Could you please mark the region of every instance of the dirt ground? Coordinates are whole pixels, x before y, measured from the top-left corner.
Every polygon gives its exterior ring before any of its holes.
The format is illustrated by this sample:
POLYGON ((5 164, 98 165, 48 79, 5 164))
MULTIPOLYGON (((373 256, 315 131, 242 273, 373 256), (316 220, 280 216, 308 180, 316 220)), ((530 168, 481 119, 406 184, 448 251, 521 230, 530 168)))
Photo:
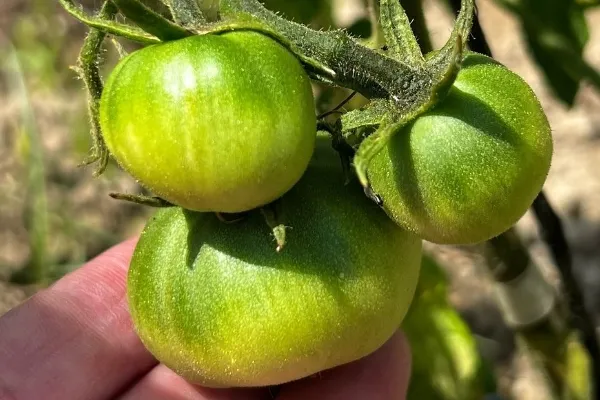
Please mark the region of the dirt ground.
MULTIPOLYGON (((43 147, 50 230, 49 253, 53 263, 76 263, 92 257, 111 245, 140 231, 148 210, 112 201, 105 195, 110 191, 132 192, 138 190, 134 181, 113 168, 102 178, 92 179, 90 169, 76 168, 84 155, 87 144, 83 93, 72 75, 65 75, 60 82, 51 87, 40 85, 34 77, 27 80, 28 93, 43 147)), ((555 151, 552 167, 545 188, 548 198, 563 219, 574 256, 576 273, 584 286, 589 305, 600 323, 600 167, 600 95, 584 83, 573 108, 568 109, 553 97, 546 86, 543 78, 525 50, 518 25, 507 13, 488 0, 478 1, 480 18, 495 57, 526 80, 539 97, 553 128, 555 151)), ((480 265, 481 261, 470 249, 426 244, 448 271, 453 281, 451 299, 480 337, 493 345, 487 347, 489 356, 496 360, 502 373, 500 379, 501 386, 516 399, 535 400, 541 399, 536 383, 538 379, 527 358, 514 355, 514 345, 493 304, 492 288, 480 265)), ((34 289, 13 286, 4 282, 11 272, 25 263, 29 255, 29 241, 23 217, 27 160, 23 156, 20 129, 22 96, 8 89, 8 84, 0 79, 0 315, 24 300, 34 289)), ((540 240, 533 218, 528 214, 518 223, 518 229, 545 274, 556 284, 557 278, 546 248, 540 240)), ((435 0, 427 0, 427 19, 436 44, 441 44, 449 34, 451 21, 446 11, 435 0)), ((589 11, 590 40, 586 50, 586 59, 600 70, 600 9, 589 11)), ((5 0, 0 4, 0 50, 10 36, 10 12, 17 13, 23 1, 5 0)), ((57 18, 58 28, 69 32, 73 29, 64 16, 57 18)), ((75 52, 69 47, 59 55, 72 64, 75 52)), ((348 5, 350 14, 359 8, 348 5)))

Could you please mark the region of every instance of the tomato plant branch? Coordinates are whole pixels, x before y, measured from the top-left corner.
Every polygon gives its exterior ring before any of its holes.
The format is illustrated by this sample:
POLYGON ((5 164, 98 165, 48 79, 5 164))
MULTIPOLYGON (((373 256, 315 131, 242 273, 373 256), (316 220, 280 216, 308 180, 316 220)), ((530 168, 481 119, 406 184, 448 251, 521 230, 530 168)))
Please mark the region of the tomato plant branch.
POLYGON ((264 8, 261 3, 256 0, 222 0, 221 5, 221 11, 224 18, 234 19, 239 18, 240 14, 248 14, 264 22, 275 31, 290 40, 304 55, 318 60, 335 72, 335 84, 355 90, 370 98, 388 98, 393 97, 404 100, 408 103, 413 100, 425 83, 425 79, 419 71, 405 62, 392 59, 386 55, 375 51, 359 43, 341 31, 315 31, 303 25, 289 21, 264 8))

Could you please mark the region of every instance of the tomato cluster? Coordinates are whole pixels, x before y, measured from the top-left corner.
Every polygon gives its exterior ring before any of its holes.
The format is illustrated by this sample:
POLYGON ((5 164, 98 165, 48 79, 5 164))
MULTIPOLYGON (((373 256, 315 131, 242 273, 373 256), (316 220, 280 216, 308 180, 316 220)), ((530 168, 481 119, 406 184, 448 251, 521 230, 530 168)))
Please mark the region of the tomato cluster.
POLYGON ((236 32, 198 36, 148 47, 123 59, 109 78, 101 101, 100 120, 106 145, 118 163, 157 195, 178 206, 158 212, 145 227, 132 260, 128 284, 129 307, 139 336, 151 352, 162 362, 191 381, 214 387, 273 385, 292 380, 363 357, 384 343, 400 325, 414 294, 420 266, 421 238, 441 243, 467 243, 483 241, 508 229, 526 210, 540 190, 550 166, 552 143, 547 120, 530 88, 516 75, 486 57, 470 53, 446 98, 395 135, 367 167, 373 191, 382 199, 383 210, 367 198, 356 180, 344 185, 346 178, 329 138, 318 136, 310 80, 297 58, 278 42, 257 32, 236 32), (292 229, 285 250, 277 252, 260 208, 276 199, 283 207, 282 221, 292 229), (214 213, 242 213, 239 223, 225 224, 214 213))

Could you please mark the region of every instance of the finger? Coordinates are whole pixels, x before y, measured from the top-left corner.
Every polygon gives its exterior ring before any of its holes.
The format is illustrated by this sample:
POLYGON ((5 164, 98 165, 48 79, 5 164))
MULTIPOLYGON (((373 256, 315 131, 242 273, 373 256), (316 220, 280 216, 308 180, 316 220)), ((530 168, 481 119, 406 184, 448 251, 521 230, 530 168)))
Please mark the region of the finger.
POLYGON ((65 277, 0 318, 0 398, 63 400, 104 400, 123 390, 124 386, 152 368, 157 363, 143 346, 132 328, 125 295, 126 273, 135 244, 133 240, 117 246, 65 277))
POLYGON ((410 350, 404 335, 398 331, 393 337, 374 353, 360 360, 321 373, 316 376, 291 383, 283 386, 278 400, 314 399, 331 400, 337 399, 350 400, 368 399, 373 400, 405 400, 410 374, 410 350))
POLYGON ((172 370, 161 364, 155 368, 119 399, 120 400, 266 400, 271 398, 267 388, 247 389, 213 389, 200 387, 192 384, 175 374, 172 370))

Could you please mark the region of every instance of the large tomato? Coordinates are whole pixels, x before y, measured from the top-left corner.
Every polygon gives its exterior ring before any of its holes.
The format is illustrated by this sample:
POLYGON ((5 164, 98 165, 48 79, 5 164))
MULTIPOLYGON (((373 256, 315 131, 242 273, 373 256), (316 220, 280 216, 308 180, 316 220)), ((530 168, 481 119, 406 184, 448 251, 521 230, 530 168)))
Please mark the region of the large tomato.
POLYGON ((173 203, 189 209, 201 211, 240 212, 255 208, 275 200, 292 187, 305 171, 313 151, 316 134, 316 120, 313 97, 309 78, 294 55, 274 40, 255 32, 232 32, 226 34, 197 36, 144 48, 123 59, 109 77, 101 99, 100 118, 104 139, 111 153, 121 166, 157 195, 173 203))
POLYGON ((484 241, 505 231, 523 215, 541 190, 550 166, 552 151, 551 129, 535 95, 523 80, 503 66, 484 56, 470 52, 464 60, 462 69, 448 95, 442 102, 396 134, 383 150, 375 156, 367 171, 374 191, 381 196, 384 208, 392 219, 405 228, 432 242, 462 244, 484 241))
POLYGON ((293 380, 363 357, 381 346, 399 326, 412 299, 418 278, 422 240, 395 225, 376 205, 366 199, 357 183, 345 185, 338 158, 330 148, 319 146, 313 162, 300 182, 282 198, 286 224, 290 227, 286 247, 278 254, 268 228, 258 211, 251 212, 244 221, 232 224, 221 223, 214 215, 173 208, 158 212, 144 230, 132 260, 128 283, 128 299, 133 320, 142 341, 158 359, 190 381, 213 387, 271 385, 293 380))

